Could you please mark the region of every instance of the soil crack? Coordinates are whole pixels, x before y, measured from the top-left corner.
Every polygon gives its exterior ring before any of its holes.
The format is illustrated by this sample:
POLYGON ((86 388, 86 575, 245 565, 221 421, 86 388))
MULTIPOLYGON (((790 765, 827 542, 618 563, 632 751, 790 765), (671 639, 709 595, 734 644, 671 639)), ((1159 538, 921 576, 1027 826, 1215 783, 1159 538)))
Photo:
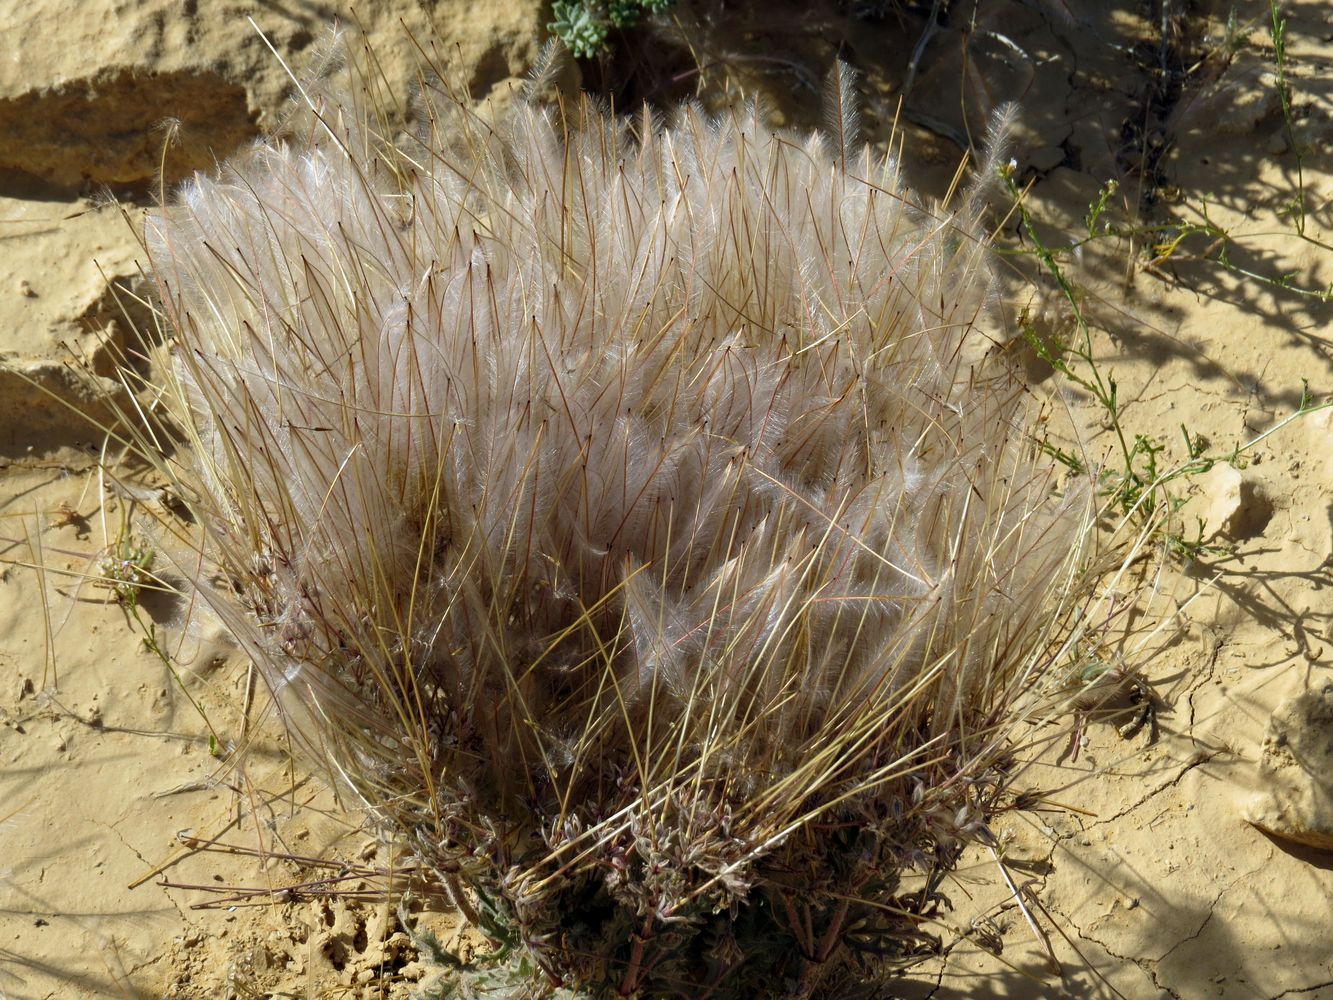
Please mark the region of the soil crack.
POLYGON ((1306 987, 1292 988, 1275 995, 1271 1000, 1281 1000, 1286 997, 1312 993, 1326 988, 1333 987, 1333 979, 1332 979, 1306 987))
POLYGON ((1109 817, 1100 817, 1088 827, 1090 828, 1115 822, 1141 807, 1156 796, 1169 789, 1177 786, 1188 772, 1230 752, 1225 750, 1216 750, 1209 752, 1196 752, 1190 760, 1169 780, 1153 788, 1134 802, 1109 817))

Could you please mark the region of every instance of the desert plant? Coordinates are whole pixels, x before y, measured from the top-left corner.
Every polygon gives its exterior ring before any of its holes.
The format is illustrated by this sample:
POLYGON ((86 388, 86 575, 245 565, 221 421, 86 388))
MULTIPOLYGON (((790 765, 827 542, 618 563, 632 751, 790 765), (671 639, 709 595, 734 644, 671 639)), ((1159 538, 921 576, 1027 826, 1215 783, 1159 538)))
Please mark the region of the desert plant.
MULTIPOLYGON (((1102 186, 1085 215, 1085 232, 1066 242, 1047 241, 1025 203, 1027 190, 1019 185, 1014 162, 1000 169, 1020 225, 1021 245, 1000 250, 1005 256, 1033 258, 1059 291, 1073 328, 1068 339, 1039 334, 1024 314, 1019 321, 1020 333, 1035 355, 1096 405, 1114 443, 1114 455, 1099 472, 1106 509, 1145 526, 1151 522, 1168 552, 1187 559, 1222 551, 1204 541, 1202 518, 1177 517, 1188 502, 1188 493, 1176 489, 1220 463, 1241 466, 1256 446, 1286 426, 1330 405, 1303 382, 1296 410, 1259 436, 1225 449, 1210 448, 1183 423, 1179 427, 1183 448, 1176 463, 1166 461, 1167 441, 1153 431, 1129 427, 1124 418, 1124 409, 1113 368, 1097 359, 1093 325, 1084 309, 1077 262, 1088 245, 1109 240, 1123 246, 1132 266, 1139 262, 1148 273, 1164 277, 1156 268, 1174 259, 1189 258, 1207 263, 1278 295, 1326 301, 1333 295, 1333 284, 1322 287, 1298 281, 1296 273, 1266 273, 1236 264, 1231 253, 1246 240, 1213 221, 1207 200, 1182 202, 1185 210, 1194 217, 1154 221, 1131 213, 1130 219, 1118 218, 1114 208, 1120 185, 1113 180, 1102 186), (1150 252, 1151 260, 1135 262, 1136 247, 1150 252), (1203 245, 1203 253, 1190 253, 1190 244, 1203 245)), ((1330 248, 1305 230, 1307 197, 1302 166, 1306 151, 1296 127, 1286 50, 1286 18, 1274 0, 1267 7, 1276 95, 1294 168, 1294 189, 1275 218, 1287 222, 1294 237, 1321 249, 1330 248)), ((1248 43, 1250 30, 1232 10, 1216 48, 1198 61, 1196 68, 1210 59, 1227 63, 1248 43)), ((1089 470, 1081 445, 1070 451, 1044 437, 1039 446, 1079 475, 1089 470)))
POLYGON ((608 47, 607 38, 611 29, 628 27, 636 23, 644 13, 662 13, 671 6, 673 0, 601 0, 556 0, 552 5, 553 20, 547 28, 565 44, 572 53, 580 57, 589 58, 605 51, 608 47))
POLYGON ((1031 401, 984 331, 989 279, 980 197, 948 210, 912 204, 892 161, 857 143, 849 76, 840 70, 831 86, 831 135, 771 132, 755 108, 714 119, 686 107, 668 128, 649 115, 619 121, 585 100, 551 109, 521 102, 501 121, 484 120, 444 83, 427 87, 416 139, 390 143, 359 86, 308 80, 289 130, 192 183, 147 223, 147 245, 174 341, 165 392, 191 443, 192 462, 166 465, 204 532, 194 584, 267 676, 299 737, 457 889, 457 903, 518 962, 496 978, 516 990, 576 986, 595 996, 836 996, 850 967, 907 961, 929 949, 941 878, 1007 802, 1016 753, 1010 737, 1077 640, 1065 639, 1092 491, 1065 483, 1025 434, 1031 401))

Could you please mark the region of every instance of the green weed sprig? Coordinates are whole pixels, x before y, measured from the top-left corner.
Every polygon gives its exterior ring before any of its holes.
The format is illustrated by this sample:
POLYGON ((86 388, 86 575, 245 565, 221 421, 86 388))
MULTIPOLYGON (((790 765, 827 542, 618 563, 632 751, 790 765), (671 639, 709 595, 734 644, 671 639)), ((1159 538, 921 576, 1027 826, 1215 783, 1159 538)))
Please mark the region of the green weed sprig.
POLYGON ((1274 58, 1277 74, 1277 93, 1280 103, 1286 135, 1295 160, 1297 191, 1288 209, 1298 236, 1305 237, 1306 205, 1303 171, 1304 152, 1295 134, 1292 109, 1293 102, 1286 53, 1287 31, 1287 19, 1273 0, 1269 1, 1270 24, 1269 28, 1274 50, 1274 58))
MULTIPOLYGON (((1167 487, 1174 481, 1203 474, 1221 462, 1238 467, 1247 451, 1295 420, 1332 405, 1333 401, 1316 402, 1305 382, 1297 410, 1259 436, 1224 453, 1208 455, 1200 437, 1181 424, 1187 459, 1175 467, 1163 468, 1158 460, 1166 446, 1149 434, 1129 432, 1124 425, 1118 384, 1113 374, 1103 370, 1094 353, 1091 328, 1074 285, 1061 261, 1094 239, 1131 234, 1101 221, 1116 187, 1113 181, 1102 189, 1084 217, 1088 236, 1061 247, 1050 247, 1037 233, 1011 163, 999 171, 1013 198, 1029 251, 1012 251, 1034 256, 1056 283, 1072 313, 1078 334, 1071 343, 1040 337, 1030 322, 1021 322, 1022 336, 1041 360, 1074 385, 1087 392, 1105 413, 1105 422, 1114 436, 1119 458, 1118 467, 1105 470, 1101 478, 1108 511, 1147 525, 1161 514, 1176 515, 1189 498, 1170 495, 1167 487)), ((1215 550, 1203 541, 1203 519, 1198 519, 1197 531, 1190 536, 1169 527, 1163 531, 1163 540, 1169 552, 1189 559, 1215 550)), ((1087 471, 1080 456, 1045 439, 1037 442, 1039 450, 1078 474, 1087 471)), ((1170 515, 1165 523, 1176 523, 1170 515)))
POLYGON ((554 19, 547 26, 577 57, 590 58, 608 50, 607 38, 611 28, 624 28, 634 25, 645 12, 656 14, 668 9, 675 0, 555 0, 552 6, 554 19))
MULTIPOLYGON (((1209 455, 1198 437, 1181 425, 1187 459, 1176 467, 1162 468, 1159 459, 1166 446, 1150 435, 1129 432, 1124 425, 1118 385, 1113 375, 1103 371, 1093 352, 1091 329, 1075 286, 1062 263, 1090 243, 1108 238, 1147 244, 1153 255, 1145 268, 1150 272, 1178 255, 1188 240, 1207 241, 1197 258, 1271 290, 1326 302, 1333 298, 1333 282, 1324 287, 1301 286, 1294 271, 1271 276, 1237 263, 1232 254, 1238 239, 1213 217, 1206 199, 1191 207, 1198 219, 1120 226, 1107 217, 1117 185, 1114 179, 1101 188, 1085 216, 1086 234, 1059 247, 1046 244, 1035 229, 1012 163, 1000 172, 1013 198, 1028 249, 1015 252, 1034 256, 1057 284, 1072 313, 1078 334, 1071 343, 1041 338, 1027 321, 1022 323, 1022 334, 1038 357, 1069 382, 1088 393, 1102 410, 1116 443, 1118 465, 1102 474, 1107 510, 1146 523, 1166 512, 1168 526, 1188 498, 1169 495, 1166 487, 1173 481, 1202 474, 1220 462, 1239 466, 1246 451, 1291 422, 1331 404, 1316 402, 1305 383, 1298 409, 1267 432, 1225 453, 1209 455)), ((1269 0, 1269 32, 1273 43, 1277 90, 1287 139, 1295 161, 1295 193, 1277 217, 1289 221, 1295 236, 1318 247, 1333 248, 1308 233, 1303 165, 1305 153, 1296 133, 1287 49, 1287 20, 1274 0, 1269 0)), ((1169 527, 1163 532, 1168 551, 1193 558, 1212 549, 1204 543, 1202 519, 1191 538, 1169 527)), ((1073 471, 1085 472, 1083 460, 1071 451, 1045 440, 1038 442, 1040 450, 1073 471)), ((1248 41, 1248 33, 1238 27, 1234 12, 1227 25, 1225 46, 1228 60, 1248 41)))
POLYGON ((139 631, 144 648, 160 661, 208 729, 210 755, 221 756, 223 743, 207 714, 188 688, 163 644, 156 623, 150 616, 145 617, 140 600, 143 589, 165 590, 169 587, 153 570, 157 550, 132 530, 128 508, 122 507, 119 528, 98 563, 98 584, 111 589, 128 622, 139 631))

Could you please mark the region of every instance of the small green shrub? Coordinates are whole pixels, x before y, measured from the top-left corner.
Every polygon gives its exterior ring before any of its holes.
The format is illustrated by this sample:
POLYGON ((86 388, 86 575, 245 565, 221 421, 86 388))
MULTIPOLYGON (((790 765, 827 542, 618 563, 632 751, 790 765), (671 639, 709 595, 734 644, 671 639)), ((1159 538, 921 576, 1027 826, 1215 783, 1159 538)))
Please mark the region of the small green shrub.
POLYGON ((590 58, 608 49, 607 36, 612 27, 619 28, 629 27, 636 23, 644 12, 661 13, 668 9, 675 0, 567 0, 555 0, 552 6, 554 20, 546 26, 579 58, 590 58))

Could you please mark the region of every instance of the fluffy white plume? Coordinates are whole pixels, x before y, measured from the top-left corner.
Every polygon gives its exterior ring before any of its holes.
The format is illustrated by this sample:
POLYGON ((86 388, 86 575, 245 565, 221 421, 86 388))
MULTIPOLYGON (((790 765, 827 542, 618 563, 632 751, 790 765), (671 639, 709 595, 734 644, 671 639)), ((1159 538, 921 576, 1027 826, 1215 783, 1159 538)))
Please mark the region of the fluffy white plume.
MULTIPOLYGON (((649 116, 615 120, 587 102, 550 109, 520 103, 498 123, 478 117, 441 87, 426 94, 420 136, 396 147, 377 136, 353 98, 329 91, 298 136, 266 142, 188 187, 147 225, 150 254, 173 326, 180 422, 195 435, 198 505, 211 552, 237 590, 210 597, 291 704, 309 713, 298 727, 337 762, 373 804, 434 827, 437 842, 530 878, 601 862, 589 844, 622 845, 629 823, 726 809, 736 873, 851 801, 886 803, 941 759, 979 774, 1004 754, 1003 713, 1030 684, 1051 636, 1050 599, 1065 582, 1087 513, 1075 502, 1052 501, 1053 476, 1024 438, 1025 396, 1006 367, 988 358, 986 241, 974 208, 952 217, 912 204, 893 161, 855 143, 849 81, 838 78, 832 140, 773 131, 753 109, 715 119, 687 106, 665 127, 649 116), (538 853, 458 815, 460 801, 502 818, 520 801, 546 833, 538 853), (574 822, 597 833, 556 836, 574 822)), ((696 860, 675 902, 746 888, 696 860)))

